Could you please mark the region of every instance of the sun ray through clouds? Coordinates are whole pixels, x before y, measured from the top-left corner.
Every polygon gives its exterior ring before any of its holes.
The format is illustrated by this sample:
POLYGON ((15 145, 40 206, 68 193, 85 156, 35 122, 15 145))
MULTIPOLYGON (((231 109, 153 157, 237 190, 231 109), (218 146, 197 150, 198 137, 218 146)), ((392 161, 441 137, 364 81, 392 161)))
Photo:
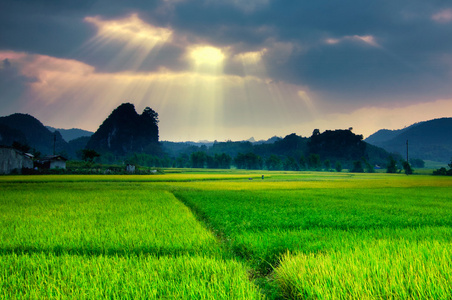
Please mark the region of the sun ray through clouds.
MULTIPOLYGON (((139 70, 145 62, 153 59, 164 45, 170 41, 173 33, 170 29, 157 27, 142 21, 136 13, 121 19, 106 20, 99 17, 85 17, 84 21, 95 26, 97 30, 97 34, 76 51, 73 55, 79 58, 88 57, 92 55, 102 56, 104 52, 108 54, 104 68, 106 72, 99 71, 94 67, 80 61, 54 58, 35 54, 31 60, 33 62, 27 65, 24 72, 39 79, 32 86, 35 97, 42 106, 42 111, 47 106, 60 106, 63 111, 75 105, 90 106, 85 114, 90 115, 93 111, 98 114, 112 109, 122 102, 127 101, 150 106, 149 99, 144 99, 149 95, 150 87, 154 86, 159 72, 140 72, 139 70)), ((40 111, 35 106, 34 111, 40 111)), ((76 111, 81 111, 77 106, 76 111)))
POLYGON ((138 70, 146 59, 153 55, 155 56, 164 44, 170 40, 173 32, 169 29, 153 26, 141 20, 137 14, 133 14, 126 18, 117 20, 104 20, 99 17, 86 17, 85 21, 96 26, 98 31, 96 36, 88 42, 87 47, 92 46, 94 49, 107 47, 111 44, 116 44, 121 48, 114 57, 114 59, 110 62, 113 67, 116 65, 126 65, 128 70, 138 70))
POLYGON ((253 119, 255 126, 260 127, 266 127, 270 129, 281 125, 276 123, 272 120, 285 120, 289 123, 297 118, 296 114, 299 112, 301 116, 306 109, 303 107, 307 103, 300 101, 297 93, 298 87, 280 82, 275 81, 268 75, 265 63, 264 56, 270 52, 266 47, 256 51, 237 53, 233 59, 242 65, 245 75, 242 86, 244 90, 246 102, 243 106, 247 106, 248 115, 253 119))
POLYGON ((215 137, 218 133, 218 128, 223 122, 223 116, 222 112, 223 104, 223 69, 226 56, 222 49, 207 45, 195 45, 188 47, 186 57, 191 65, 191 70, 192 74, 189 79, 190 85, 186 100, 190 104, 190 108, 189 114, 193 122, 196 123, 196 127, 200 128, 206 136, 215 137))

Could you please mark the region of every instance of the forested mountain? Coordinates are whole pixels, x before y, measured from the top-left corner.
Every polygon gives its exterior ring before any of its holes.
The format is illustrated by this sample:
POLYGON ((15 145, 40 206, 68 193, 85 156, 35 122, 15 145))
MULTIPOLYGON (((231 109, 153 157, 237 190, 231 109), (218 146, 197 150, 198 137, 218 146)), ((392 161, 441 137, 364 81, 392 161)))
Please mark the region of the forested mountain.
POLYGON ((17 113, 4 117, 0 117, 0 135, 1 137, 0 144, 10 146, 15 142, 30 146, 40 152, 44 155, 49 155, 53 154, 54 144, 54 138, 55 140, 55 153, 67 153, 69 150, 69 146, 58 131, 54 133, 50 132, 42 123, 31 115, 17 113))
POLYGON ((370 136, 365 141, 369 143, 382 148, 390 152, 398 153, 405 157, 407 145, 406 144, 408 140, 409 157, 414 158, 419 158, 425 160, 429 160, 441 162, 450 162, 452 155, 452 118, 441 118, 414 124, 404 129, 391 131, 387 130, 381 130, 370 136))
POLYGON ((144 153, 158 155, 161 151, 158 141, 159 137, 158 128, 158 114, 150 108, 146 107, 141 115, 136 112, 133 104, 129 103, 125 103, 117 107, 101 125, 97 131, 90 137, 86 147, 97 151, 101 153, 110 153, 114 155, 124 156, 129 154, 138 153, 144 153))
POLYGON ((66 142, 69 142, 75 139, 77 139, 81 137, 90 137, 93 133, 93 132, 76 128, 68 129, 55 128, 50 126, 46 126, 47 130, 48 129, 52 132, 58 131, 66 142))
POLYGON ((314 131, 307 144, 308 148, 308 154, 318 154, 322 160, 327 159, 331 161, 353 162, 355 160, 359 160, 363 158, 367 159, 368 157, 366 150, 366 143, 362 141, 363 136, 354 134, 351 130, 334 130, 336 131, 327 130, 321 134, 319 131, 314 131))

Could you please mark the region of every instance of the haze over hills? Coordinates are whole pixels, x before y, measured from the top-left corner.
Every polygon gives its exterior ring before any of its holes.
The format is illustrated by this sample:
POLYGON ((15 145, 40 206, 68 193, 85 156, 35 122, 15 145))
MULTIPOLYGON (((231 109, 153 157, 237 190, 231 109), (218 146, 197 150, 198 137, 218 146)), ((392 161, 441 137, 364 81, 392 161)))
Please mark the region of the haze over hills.
POLYGON ((90 137, 94 132, 76 128, 68 129, 56 128, 49 126, 44 126, 52 132, 58 131, 66 142, 70 142, 72 140, 82 137, 90 137))
POLYGON ((452 155, 452 118, 442 118, 416 123, 403 129, 397 130, 390 130, 384 129, 380 130, 368 137, 365 141, 369 143, 382 148, 389 152, 400 153, 404 158, 406 154, 406 143, 408 139, 408 148, 410 157, 441 162, 450 162, 452 155))
MULTIPOLYGON (((328 148, 335 147, 341 138, 347 137, 349 130, 328 130, 323 133, 320 147, 316 150, 308 144, 309 138, 298 136, 293 133, 283 138, 275 136, 266 140, 257 141, 253 138, 243 141, 212 142, 208 141, 178 143, 166 141, 159 141, 158 132, 158 113, 147 107, 141 115, 136 112, 133 104, 125 103, 114 110, 95 133, 80 129, 58 129, 44 126, 41 122, 32 116, 25 114, 15 114, 8 116, 0 117, 0 145, 11 145, 14 141, 28 145, 45 155, 53 153, 54 136, 56 138, 55 151, 74 159, 78 150, 86 148, 94 149, 104 154, 109 153, 116 157, 126 157, 136 153, 141 153, 163 157, 175 158, 179 156, 188 156, 195 152, 202 151, 210 155, 225 153, 233 157, 241 153, 254 153, 266 158, 272 154, 282 157, 298 157, 316 152, 323 155, 322 159, 336 159, 343 156, 333 155, 328 148), (335 139, 335 144, 330 144, 335 139)), ((379 147, 391 153, 398 153, 401 157, 405 157, 406 151, 406 140, 409 140, 409 150, 410 158, 418 158, 441 162, 450 162, 452 155, 452 118, 443 118, 417 123, 399 130, 392 130, 382 129, 368 137, 365 141, 367 145, 360 155, 381 162, 385 160, 388 155, 380 151, 379 147)), ((347 151, 355 147, 350 144, 343 147, 341 151, 347 151)), ((348 157, 349 162, 353 159, 361 159, 361 157, 348 157)), ((353 134, 349 137, 360 137, 353 134)))

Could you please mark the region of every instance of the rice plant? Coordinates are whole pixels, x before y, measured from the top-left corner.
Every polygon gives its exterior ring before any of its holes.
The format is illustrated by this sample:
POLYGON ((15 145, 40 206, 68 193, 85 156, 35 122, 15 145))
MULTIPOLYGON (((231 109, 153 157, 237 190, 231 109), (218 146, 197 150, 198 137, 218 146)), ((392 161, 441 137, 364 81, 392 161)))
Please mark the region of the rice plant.
POLYGON ((284 255, 281 261, 281 265, 276 269, 276 280, 285 293, 295 299, 452 299, 452 275, 450 271, 452 267, 452 243, 448 241, 427 241, 411 242, 403 240, 376 240, 357 247, 316 254, 312 253, 288 254, 284 255))
POLYGON ((263 296, 255 285, 249 281, 246 268, 241 264, 231 260, 223 260, 202 256, 181 256, 173 257, 169 256, 157 257, 151 255, 127 256, 106 256, 102 255, 94 256, 63 254, 59 255, 42 253, 18 254, 0 255, 0 298, 5 299, 263 299, 263 296))

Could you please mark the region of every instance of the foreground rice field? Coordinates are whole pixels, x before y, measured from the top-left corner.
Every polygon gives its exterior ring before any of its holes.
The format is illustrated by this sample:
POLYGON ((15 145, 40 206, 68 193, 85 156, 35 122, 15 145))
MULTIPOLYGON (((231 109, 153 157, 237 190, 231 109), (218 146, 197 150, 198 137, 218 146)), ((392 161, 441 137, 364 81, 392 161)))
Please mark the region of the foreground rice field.
POLYGON ((125 181, 106 184, 97 182, 92 182, 22 183, 2 184, 0 203, 0 299, 87 298, 150 299, 154 298, 181 299, 260 299, 261 295, 257 287, 249 280, 245 265, 233 260, 222 250, 213 234, 199 223, 189 209, 176 199, 172 193, 146 185, 138 185, 125 181))
POLYGON ((139 176, 0 176, 0 298, 99 298, 255 299, 268 298, 318 299, 452 299, 452 247, 452 180, 444 177, 374 174, 274 172, 261 173, 224 173, 210 173, 139 176))

